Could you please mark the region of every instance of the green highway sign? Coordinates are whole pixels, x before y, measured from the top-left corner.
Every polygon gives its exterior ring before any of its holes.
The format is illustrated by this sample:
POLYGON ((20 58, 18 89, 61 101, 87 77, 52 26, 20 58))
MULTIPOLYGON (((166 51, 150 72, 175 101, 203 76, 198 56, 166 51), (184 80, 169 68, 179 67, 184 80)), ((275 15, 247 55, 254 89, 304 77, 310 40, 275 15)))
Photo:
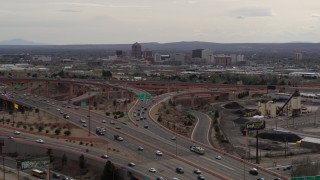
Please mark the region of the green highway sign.
POLYGON ((88 104, 85 102, 81 102, 81 106, 86 106, 88 104))
POLYGON ((15 88, 17 89, 21 88, 21 85, 19 84, 15 84, 15 88))
POLYGON ((141 93, 142 94, 138 94, 137 96, 139 100, 150 99, 152 98, 151 94, 147 94, 141 93))
POLYGON ((296 178, 291 178, 291 180, 304 180, 304 177, 294 177, 296 178))
POLYGON ((147 99, 151 99, 151 94, 145 94, 145 98, 147 99))

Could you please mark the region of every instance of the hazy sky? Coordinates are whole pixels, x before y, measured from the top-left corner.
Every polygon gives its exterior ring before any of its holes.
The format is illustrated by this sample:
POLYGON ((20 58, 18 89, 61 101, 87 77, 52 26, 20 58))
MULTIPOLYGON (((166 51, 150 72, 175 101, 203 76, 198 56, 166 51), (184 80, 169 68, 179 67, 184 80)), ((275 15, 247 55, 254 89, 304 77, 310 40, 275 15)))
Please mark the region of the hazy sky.
POLYGON ((0 0, 0 41, 16 38, 20 38, 40 43, 61 44, 113 44, 143 42, 201 41, 227 43, 238 42, 320 42, 320 0, 0 0))

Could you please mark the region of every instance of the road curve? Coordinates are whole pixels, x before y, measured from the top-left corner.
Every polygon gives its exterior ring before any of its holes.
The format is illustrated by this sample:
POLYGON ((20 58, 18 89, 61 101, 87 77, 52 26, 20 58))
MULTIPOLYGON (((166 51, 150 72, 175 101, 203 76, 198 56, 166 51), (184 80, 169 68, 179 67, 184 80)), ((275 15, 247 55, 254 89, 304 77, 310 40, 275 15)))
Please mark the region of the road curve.
POLYGON ((211 119, 207 114, 197 111, 192 111, 196 117, 197 121, 197 122, 194 129, 192 133, 191 139, 197 142, 200 142, 209 146, 212 146, 209 139, 209 136, 211 125, 212 120, 211 119))

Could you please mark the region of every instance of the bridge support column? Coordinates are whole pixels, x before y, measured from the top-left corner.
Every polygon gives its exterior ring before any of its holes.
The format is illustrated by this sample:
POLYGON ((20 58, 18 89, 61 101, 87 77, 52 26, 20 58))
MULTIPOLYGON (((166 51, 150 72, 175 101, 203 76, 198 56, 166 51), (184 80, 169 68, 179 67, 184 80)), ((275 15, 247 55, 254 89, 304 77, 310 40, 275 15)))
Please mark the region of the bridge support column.
POLYGON ((69 86, 69 96, 72 97, 73 97, 74 90, 74 86, 75 85, 71 84, 69 86))
POLYGON ((195 95, 193 94, 189 95, 191 96, 191 107, 194 107, 195 95))
POLYGON ((121 98, 124 98, 124 92, 125 91, 121 90, 121 98))
POLYGON ((49 95, 49 81, 45 81, 45 97, 48 97, 49 95))
POLYGON ((33 86, 32 82, 29 82, 28 85, 28 93, 30 93, 31 95, 32 91, 32 84, 33 86))

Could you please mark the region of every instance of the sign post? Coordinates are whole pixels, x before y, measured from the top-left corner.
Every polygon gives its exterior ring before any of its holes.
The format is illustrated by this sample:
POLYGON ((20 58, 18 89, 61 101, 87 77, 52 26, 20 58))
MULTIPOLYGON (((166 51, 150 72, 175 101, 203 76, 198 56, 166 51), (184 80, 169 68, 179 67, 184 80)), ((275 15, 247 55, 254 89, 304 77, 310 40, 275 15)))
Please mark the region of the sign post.
POLYGON ((263 120, 257 120, 253 121, 250 121, 246 123, 246 129, 249 130, 256 130, 256 164, 259 164, 259 155, 258 151, 259 147, 258 134, 259 136, 258 130, 264 129, 265 127, 265 121, 263 120))

